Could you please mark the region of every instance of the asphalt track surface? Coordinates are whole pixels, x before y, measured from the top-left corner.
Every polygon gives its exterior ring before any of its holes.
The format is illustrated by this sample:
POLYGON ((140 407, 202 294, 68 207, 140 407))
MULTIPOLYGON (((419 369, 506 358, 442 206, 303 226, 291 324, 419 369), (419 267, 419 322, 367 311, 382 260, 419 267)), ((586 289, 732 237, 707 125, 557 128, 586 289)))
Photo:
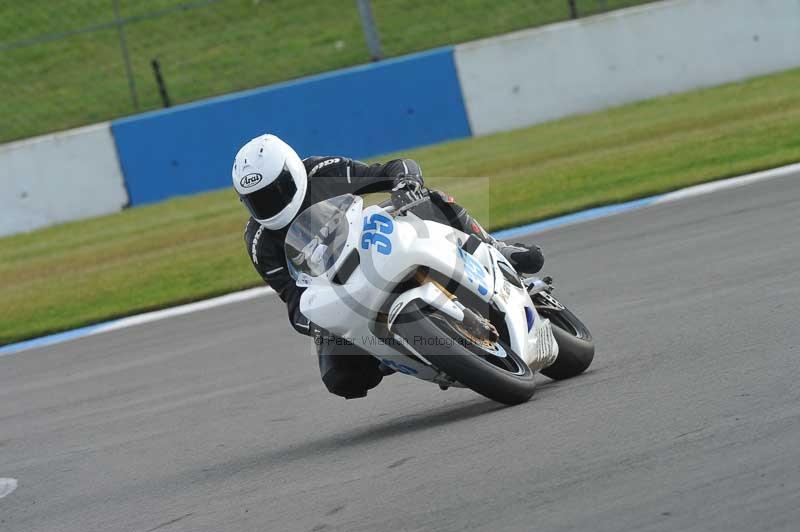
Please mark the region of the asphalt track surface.
POLYGON ((0 530, 7 532, 50 531, 129 531, 528 530, 657 531, 690 530, 749 531, 798 530, 800 526, 800 310, 800 176, 796 175, 550 231, 536 237, 548 256, 547 272, 557 277, 557 295, 579 314, 595 333, 598 353, 589 373, 559 384, 544 378, 531 402, 507 409, 464 389, 446 391, 401 375, 389 377, 364 400, 346 401, 327 394, 320 381, 309 340, 291 333, 275 295, 0 358, 0 477, 18 478, 19 489, 0 500, 0 530))

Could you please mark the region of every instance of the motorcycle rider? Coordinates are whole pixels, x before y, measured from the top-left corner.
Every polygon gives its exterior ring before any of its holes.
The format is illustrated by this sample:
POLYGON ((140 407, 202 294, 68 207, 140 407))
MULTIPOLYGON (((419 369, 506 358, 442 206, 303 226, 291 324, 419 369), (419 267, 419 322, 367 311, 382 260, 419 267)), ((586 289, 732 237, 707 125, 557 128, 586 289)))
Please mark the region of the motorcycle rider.
MULTIPOLYGON (((244 238, 247 250, 257 271, 287 305, 290 323, 299 333, 314 336, 322 380, 330 392, 348 399, 366 396, 368 390, 374 388, 390 370, 382 366, 378 360, 351 343, 330 337, 326 332, 317 330, 299 310, 302 289, 296 286, 287 269, 284 242, 290 224, 303 210, 319 202, 344 194, 363 194, 375 192, 391 192, 392 204, 399 207, 422 198, 425 193, 421 167, 412 159, 395 159, 382 164, 367 164, 341 156, 314 156, 302 160, 290 146, 274 135, 266 134, 255 138, 245 144, 236 155, 232 170, 233 186, 251 215, 246 225, 244 238)), ((519 244, 509 245, 494 239, 460 206, 444 193, 431 191, 429 196, 439 215, 439 220, 495 246, 519 272, 537 273, 545 261, 539 248, 519 244)))

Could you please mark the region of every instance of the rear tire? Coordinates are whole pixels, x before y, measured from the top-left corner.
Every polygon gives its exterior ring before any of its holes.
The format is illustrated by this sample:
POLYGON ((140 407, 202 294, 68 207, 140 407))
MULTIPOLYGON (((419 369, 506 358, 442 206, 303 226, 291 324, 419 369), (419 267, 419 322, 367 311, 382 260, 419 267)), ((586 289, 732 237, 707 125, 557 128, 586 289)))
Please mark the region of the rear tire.
POLYGON ((554 337, 559 347, 559 353, 556 362, 550 366, 540 371, 544 375, 554 380, 561 380, 574 377, 582 373, 589 367, 593 360, 595 349, 591 334, 586 326, 568 309, 558 310, 551 308, 541 308, 537 307, 537 311, 542 317, 550 320, 554 337))
POLYGON ((437 368, 459 383, 488 398, 507 405, 519 404, 527 401, 535 393, 534 373, 521 358, 502 342, 497 342, 506 351, 506 358, 501 358, 487 353, 483 348, 472 342, 450 324, 451 318, 421 308, 419 301, 412 301, 397 318, 393 327, 394 332, 406 340, 417 352, 428 360, 437 368), (413 342, 409 339, 424 338, 425 342, 413 342))

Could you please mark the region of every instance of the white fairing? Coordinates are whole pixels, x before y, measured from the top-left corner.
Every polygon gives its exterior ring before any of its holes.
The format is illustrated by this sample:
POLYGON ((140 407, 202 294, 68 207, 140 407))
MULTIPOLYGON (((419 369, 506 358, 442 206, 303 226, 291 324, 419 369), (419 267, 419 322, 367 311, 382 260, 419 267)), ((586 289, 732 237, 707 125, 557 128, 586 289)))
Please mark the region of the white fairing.
POLYGON ((446 314, 458 321, 462 321, 464 317, 463 309, 432 283, 428 282, 417 288, 411 289, 398 296, 391 306, 388 316, 388 326, 391 329, 400 313, 408 304, 415 300, 421 300, 428 304, 437 308, 446 314))
POLYGON ((306 288, 300 302, 301 312, 314 323, 366 350, 394 369, 428 381, 448 382, 446 377, 432 367, 407 342, 399 349, 397 337, 389 341, 376 337, 374 331, 379 312, 388 312, 389 330, 405 305, 419 298, 457 320, 463 320, 463 306, 456 300, 452 300, 433 283, 427 283, 398 295, 390 293, 397 283, 405 279, 420 266, 425 266, 457 282, 486 302, 492 301, 505 314, 511 349, 521 356, 534 370, 546 367, 556 360, 558 347, 551 333, 549 321, 538 316, 527 290, 509 283, 498 266, 500 262, 513 273, 512 268, 494 248, 486 244, 480 244, 472 255, 461 249, 468 236, 446 225, 420 219, 412 214, 395 217, 379 206, 372 206, 362 210, 362 203, 359 197, 346 212, 350 231, 344 248, 336 261, 325 274, 314 276, 301 273, 296 275, 297 284, 306 288), (354 248, 359 255, 360 264, 342 285, 332 281, 336 273, 354 248), (418 357, 407 356, 409 350, 418 357))

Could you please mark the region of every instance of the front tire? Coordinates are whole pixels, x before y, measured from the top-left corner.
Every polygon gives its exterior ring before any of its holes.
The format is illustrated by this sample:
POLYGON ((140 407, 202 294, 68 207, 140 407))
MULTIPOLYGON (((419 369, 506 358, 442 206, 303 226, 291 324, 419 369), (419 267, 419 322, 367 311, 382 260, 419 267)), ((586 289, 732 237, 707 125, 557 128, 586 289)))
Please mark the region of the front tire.
POLYGON ((396 319, 393 328, 394 332, 406 340, 413 349, 428 360, 437 368, 459 383, 488 398, 507 405, 516 405, 527 401, 534 393, 534 373, 521 358, 502 342, 497 342, 507 355, 503 358, 490 354, 455 327, 451 317, 433 311, 423 310, 417 300, 409 304, 396 319), (409 340, 422 337, 424 342, 413 342, 409 340))

